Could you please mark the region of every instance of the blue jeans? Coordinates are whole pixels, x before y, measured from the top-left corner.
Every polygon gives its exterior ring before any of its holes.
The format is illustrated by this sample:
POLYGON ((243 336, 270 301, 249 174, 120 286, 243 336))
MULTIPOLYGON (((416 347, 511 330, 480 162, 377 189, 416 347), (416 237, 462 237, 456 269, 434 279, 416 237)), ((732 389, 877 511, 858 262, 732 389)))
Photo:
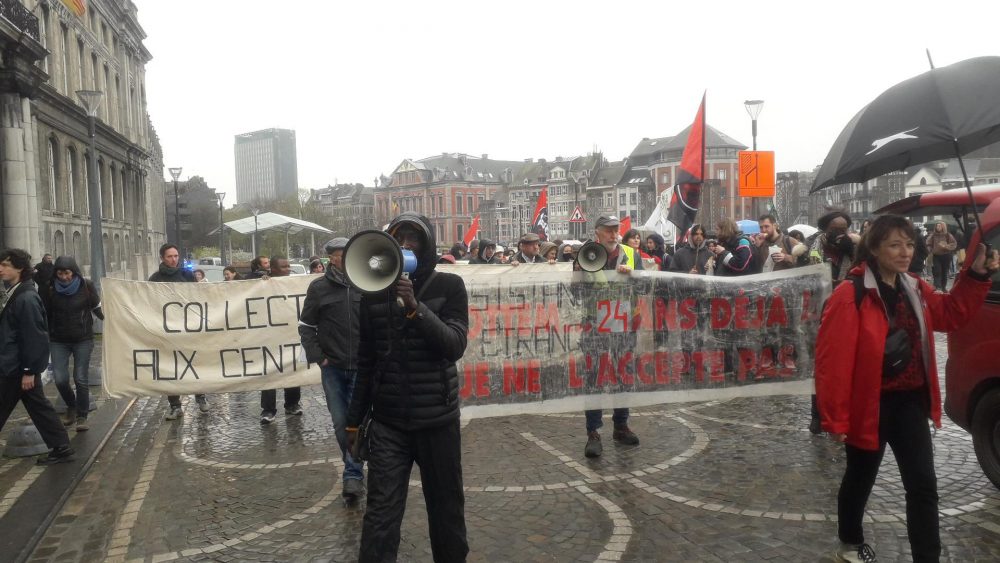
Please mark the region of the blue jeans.
POLYGON ((50 342, 50 354, 53 365, 55 384, 63 400, 70 411, 75 410, 78 417, 87 418, 90 407, 88 381, 89 365, 94 343, 92 339, 74 343, 66 343, 50 342), (71 388, 69 380, 69 359, 72 354, 74 363, 73 378, 76 392, 71 388))
POLYGON ((355 384, 356 370, 342 370, 329 365, 321 367, 321 378, 327 405, 334 425, 336 439, 340 448, 345 465, 343 480, 354 479, 363 480, 363 464, 355 462, 347 450, 346 418, 355 384))
MULTIPOLYGON (((602 419, 603 411, 599 409, 594 410, 585 410, 586 424, 586 429, 588 433, 595 431, 602 427, 603 423, 602 419)), ((629 416, 629 408, 614 408, 612 418, 614 425, 621 425, 627 423, 629 416)))

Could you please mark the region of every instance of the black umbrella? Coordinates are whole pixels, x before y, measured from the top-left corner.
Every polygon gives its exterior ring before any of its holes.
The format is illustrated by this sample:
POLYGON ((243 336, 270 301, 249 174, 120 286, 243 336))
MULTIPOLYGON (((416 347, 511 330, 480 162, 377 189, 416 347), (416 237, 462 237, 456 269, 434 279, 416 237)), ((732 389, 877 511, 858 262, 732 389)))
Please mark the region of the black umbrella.
POLYGON ((971 186, 961 156, 978 148, 1000 141, 1000 57, 991 56, 970 59, 929 71, 891 87, 861 110, 846 126, 833 145, 814 181, 811 193, 833 185, 864 181, 889 172, 936 160, 958 158, 967 189, 971 186))

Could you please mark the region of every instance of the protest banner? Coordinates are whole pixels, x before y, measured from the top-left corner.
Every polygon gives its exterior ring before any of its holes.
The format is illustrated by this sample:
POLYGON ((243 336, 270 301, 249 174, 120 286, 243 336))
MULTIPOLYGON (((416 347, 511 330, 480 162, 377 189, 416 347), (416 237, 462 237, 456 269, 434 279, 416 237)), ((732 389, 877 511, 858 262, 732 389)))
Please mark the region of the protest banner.
MULTIPOLYGON (((568 264, 525 265, 515 268, 504 266, 440 266, 463 277, 469 296, 469 335, 466 353, 458 366, 463 416, 475 417, 554 412, 748 396, 812 393, 813 352, 822 306, 830 291, 829 269, 821 265, 737 278, 644 272, 622 275, 613 271, 571 272, 568 264)), ((311 275, 266 280, 201 284, 157 284, 107 279, 105 286, 107 313, 105 344, 106 387, 111 395, 218 393, 319 383, 318 367, 305 365, 295 325, 311 275)))

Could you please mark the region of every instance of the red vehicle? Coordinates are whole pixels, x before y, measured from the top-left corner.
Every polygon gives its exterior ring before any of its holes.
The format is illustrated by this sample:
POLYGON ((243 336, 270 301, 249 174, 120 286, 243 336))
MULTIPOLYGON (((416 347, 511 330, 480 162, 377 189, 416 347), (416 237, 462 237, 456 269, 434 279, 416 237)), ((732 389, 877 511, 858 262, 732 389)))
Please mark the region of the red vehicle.
MULTIPOLYGON (((984 473, 1000 489, 1000 273, 993 275, 993 284, 984 305, 968 325, 957 331, 949 333, 944 409, 950 419, 972 434, 976 454, 984 473)), ((980 242, 985 242, 995 249, 1000 249, 1000 185, 973 187, 973 196, 986 236, 982 237, 972 222, 971 203, 966 189, 954 189, 941 192, 911 196, 882 208, 875 213, 895 213, 911 216, 951 216, 966 224, 964 230, 972 236, 965 248, 972 248, 980 242)), ((973 260, 973 253, 967 251, 965 267, 973 260)))

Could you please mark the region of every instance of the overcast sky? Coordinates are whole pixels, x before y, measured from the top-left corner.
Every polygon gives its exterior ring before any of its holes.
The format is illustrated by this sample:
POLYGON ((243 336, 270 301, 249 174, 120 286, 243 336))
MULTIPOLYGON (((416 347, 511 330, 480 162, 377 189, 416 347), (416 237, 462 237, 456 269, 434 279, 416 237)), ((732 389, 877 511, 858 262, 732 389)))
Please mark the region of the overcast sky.
POLYGON ((929 48, 938 67, 976 56, 1000 54, 996 30, 1000 9, 997 0, 783 2, 760 0, 698 2, 560 1, 381 1, 135 0, 153 60, 146 67, 148 109, 163 146, 165 166, 183 166, 183 178, 200 174, 211 187, 229 192, 227 206, 235 203, 234 135, 277 126, 296 130, 300 188, 320 188, 337 181, 370 184, 380 174, 389 174, 405 158, 418 159, 449 151, 507 160, 583 155, 598 147, 611 161, 626 157, 643 137, 673 136, 692 122, 703 91, 707 91, 707 123, 750 146, 752 125, 742 103, 749 98, 765 100, 759 120, 758 149, 776 151, 777 170, 808 170, 821 163, 840 130, 859 109, 891 85, 929 69, 924 48, 929 48))

